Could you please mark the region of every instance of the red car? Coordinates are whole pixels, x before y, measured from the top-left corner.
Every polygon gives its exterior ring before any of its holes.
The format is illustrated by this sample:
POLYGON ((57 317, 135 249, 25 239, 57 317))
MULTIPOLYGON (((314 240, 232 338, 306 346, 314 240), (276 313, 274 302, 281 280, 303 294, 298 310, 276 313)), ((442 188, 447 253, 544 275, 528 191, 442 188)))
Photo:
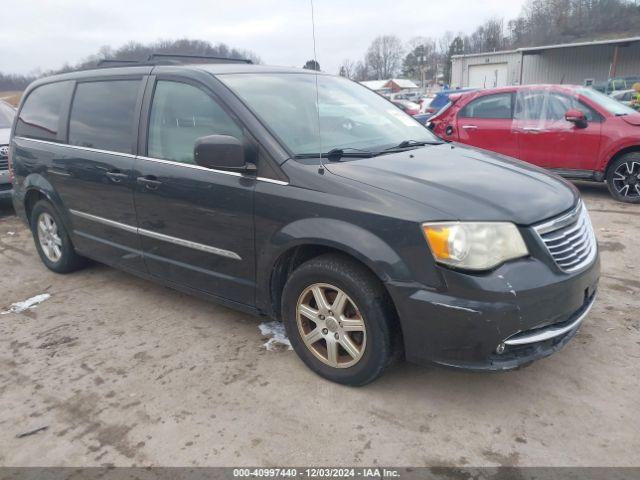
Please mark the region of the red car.
POLYGON ((534 85, 506 87, 451 95, 449 104, 430 120, 430 128, 443 139, 464 143, 510 156, 552 170, 566 178, 584 180, 605 181, 613 197, 623 202, 640 203, 640 114, 627 106, 588 87, 560 85, 534 85))
POLYGON ((399 100, 391 100, 391 102, 402 110, 409 115, 418 115, 420 112, 420 106, 413 102, 406 100, 401 99, 399 100))

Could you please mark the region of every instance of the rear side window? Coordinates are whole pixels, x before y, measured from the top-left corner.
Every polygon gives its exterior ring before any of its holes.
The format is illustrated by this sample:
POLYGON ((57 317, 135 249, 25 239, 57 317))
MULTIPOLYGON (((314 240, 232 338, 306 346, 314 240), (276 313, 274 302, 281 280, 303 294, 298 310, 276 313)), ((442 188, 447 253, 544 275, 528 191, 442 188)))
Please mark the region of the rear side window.
POLYGON ((77 84, 71 111, 69 125, 69 144, 73 145, 129 154, 133 153, 134 143, 134 126, 135 110, 141 80, 113 80, 111 81, 97 81, 77 84))
POLYGON ((59 83, 46 84, 38 87, 29 94, 20 112, 16 127, 15 134, 19 136, 45 140, 56 140, 58 133, 61 113, 66 104, 67 99, 71 82, 57 82, 59 83))
POLYGON ((506 119, 512 119, 512 93, 499 93, 501 94, 486 95, 472 101, 462 109, 459 115, 466 118, 506 119))
POLYGON ((194 163, 194 146, 198 138, 216 134, 233 136, 237 138, 242 138, 242 130, 211 96, 198 88, 184 83, 169 81, 158 81, 156 86, 151 109, 148 139, 148 156, 155 158, 169 160, 185 163, 194 163))

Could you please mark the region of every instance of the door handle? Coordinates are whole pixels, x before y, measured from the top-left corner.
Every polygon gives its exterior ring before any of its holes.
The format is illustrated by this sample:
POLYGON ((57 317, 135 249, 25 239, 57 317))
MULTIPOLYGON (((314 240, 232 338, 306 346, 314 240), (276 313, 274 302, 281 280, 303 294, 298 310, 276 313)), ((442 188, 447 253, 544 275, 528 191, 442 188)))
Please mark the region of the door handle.
POLYGON ((474 125, 464 125, 463 124, 462 129, 478 129, 478 126, 474 125))
POLYGON ((541 129, 543 128, 535 127, 523 127, 522 129, 524 132, 537 133, 543 130, 541 129))
POLYGON ((162 182, 156 179, 158 178, 152 175, 148 175, 137 178, 137 183, 144 186, 147 190, 157 190, 162 183, 162 182))
POLYGON ((116 170, 112 171, 106 172, 106 176, 112 181, 115 183, 119 183, 122 181, 127 179, 129 175, 116 170))

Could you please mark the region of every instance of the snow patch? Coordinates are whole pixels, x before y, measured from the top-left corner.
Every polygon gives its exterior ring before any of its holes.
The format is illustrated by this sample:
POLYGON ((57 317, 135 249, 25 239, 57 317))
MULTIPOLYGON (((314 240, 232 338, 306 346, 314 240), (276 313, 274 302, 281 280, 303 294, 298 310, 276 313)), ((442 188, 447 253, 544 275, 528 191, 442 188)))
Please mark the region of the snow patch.
POLYGON ((39 304, 50 298, 51 295, 47 293, 43 294, 40 294, 20 302, 13 303, 8 310, 0 312, 0 315, 3 315, 11 313, 19 313, 24 311, 28 309, 33 309, 39 304))
POLYGON ((274 321, 269 322, 264 322, 259 325, 260 332, 264 336, 271 336, 268 341, 262 345, 269 351, 273 351, 282 350, 281 346, 285 346, 287 350, 292 350, 291 344, 286 334, 283 322, 274 321))
POLYGON ((11 231, 7 232, 7 235, 10 236, 14 236, 15 234, 15 232, 11 231))

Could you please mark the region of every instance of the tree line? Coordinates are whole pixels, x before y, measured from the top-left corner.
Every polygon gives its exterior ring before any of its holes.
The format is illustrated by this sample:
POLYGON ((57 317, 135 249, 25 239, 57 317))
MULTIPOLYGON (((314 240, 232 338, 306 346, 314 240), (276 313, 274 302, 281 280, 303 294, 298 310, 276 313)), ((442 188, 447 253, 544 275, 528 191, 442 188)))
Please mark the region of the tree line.
POLYGON ((75 65, 65 64, 62 68, 35 74, 25 75, 0 73, 0 91, 22 90, 30 83, 39 77, 79 70, 94 68, 103 60, 145 61, 153 53, 180 55, 192 55, 213 56, 227 58, 240 58, 249 59, 256 63, 260 63, 260 58, 252 52, 233 48, 223 43, 213 44, 209 41, 186 39, 176 40, 159 40, 155 42, 144 44, 137 42, 130 42, 116 49, 109 46, 102 46, 96 54, 91 55, 75 65))
MULTIPOLYGON (((439 38, 425 37, 415 37, 405 44, 395 35, 380 35, 374 39, 361 60, 345 59, 341 65, 338 74, 358 81, 390 78, 400 76, 418 80, 432 81, 439 78, 445 83, 449 83, 451 59, 452 55, 503 50, 521 47, 604 38, 633 36, 638 34, 640 23, 640 3, 636 0, 528 0, 519 16, 506 22, 504 18, 492 18, 481 24, 471 34, 447 32, 439 38)), ((248 58, 259 64, 260 60, 253 52, 232 48, 223 43, 214 44, 200 40, 181 39, 177 40, 162 40, 148 44, 131 42, 115 50, 107 46, 75 65, 65 65, 60 69, 32 75, 0 74, 0 90, 22 90, 32 81, 41 76, 95 67, 100 61, 105 59, 144 60, 152 53, 182 54, 248 58)), ((313 60, 309 60, 303 68, 319 70, 320 66, 313 60)))
POLYGON ((517 18, 505 22, 505 18, 493 18, 486 21, 469 34, 448 32, 439 38, 425 37, 415 37, 405 44, 395 35, 382 35, 375 38, 360 61, 346 59, 341 64, 339 74, 358 81, 391 78, 398 75, 416 80, 434 80, 440 75, 445 84, 449 82, 452 55, 487 52, 551 44, 616 37, 620 38, 638 35, 640 23, 640 3, 633 0, 528 0, 517 18))

